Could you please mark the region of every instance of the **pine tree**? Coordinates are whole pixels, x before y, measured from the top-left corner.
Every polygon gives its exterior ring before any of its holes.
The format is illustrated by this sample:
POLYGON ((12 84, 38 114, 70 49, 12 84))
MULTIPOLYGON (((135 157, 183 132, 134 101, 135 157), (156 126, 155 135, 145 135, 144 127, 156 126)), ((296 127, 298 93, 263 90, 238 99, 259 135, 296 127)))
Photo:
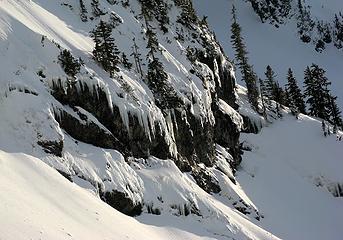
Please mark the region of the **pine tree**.
POLYGON ((163 0, 139 0, 141 3, 141 8, 143 17, 149 21, 151 21, 153 17, 158 21, 161 30, 165 33, 169 32, 168 31, 167 25, 169 24, 170 20, 168 14, 168 7, 167 3, 163 0))
POLYGON ((276 76, 275 73, 272 69, 270 65, 269 64, 266 68, 265 76, 266 78, 264 82, 265 82, 266 90, 266 96, 271 100, 277 101, 276 100, 277 96, 277 90, 278 92, 277 85, 275 80, 276 76))
POLYGON ((121 17, 114 12, 111 12, 110 16, 110 20, 109 21, 112 27, 112 28, 116 28, 118 26, 123 23, 121 17))
POLYGON ((277 102, 281 105, 287 105, 286 101, 285 100, 285 93, 284 89, 280 86, 278 82, 276 80, 276 86, 274 95, 275 95, 274 97, 276 102, 277 102))
POLYGON ((148 41, 147 46, 149 50, 147 55, 148 63, 148 70, 146 78, 147 83, 149 87, 152 91, 154 95, 156 105, 165 112, 164 110, 180 107, 182 103, 175 90, 169 82, 169 76, 165 71, 161 62, 157 57, 160 52, 159 44, 155 33, 152 28, 146 19, 147 27, 146 36, 148 41))
POLYGON ((257 85, 257 81, 258 79, 256 74, 254 71, 252 66, 248 64, 248 60, 246 47, 244 43, 243 37, 241 35, 241 28, 237 21, 234 5, 232 11, 233 18, 233 22, 231 26, 231 42, 236 52, 235 57, 237 61, 237 64, 242 73, 242 77, 246 84, 248 94, 248 98, 251 105, 258 112, 258 99, 259 95, 257 85))
POLYGON ((292 8, 292 1, 294 0, 280 0, 279 13, 279 17, 281 17, 281 19, 288 18, 290 17, 290 15, 292 8))
POLYGON ((304 97, 299 87, 291 69, 289 67, 287 78, 286 91, 288 96, 287 97, 288 104, 292 111, 293 112, 306 114, 306 108, 304 100, 304 97))
POLYGON ((343 48, 343 16, 341 12, 340 11, 339 15, 335 14, 334 23, 333 37, 334 45, 339 49, 343 48))
POLYGON ((329 98, 329 105, 330 103, 329 109, 330 113, 330 117, 329 121, 337 128, 338 127, 343 128, 343 121, 341 117, 341 112, 336 102, 337 98, 338 97, 330 95, 329 98))
POLYGON ((79 61, 73 57, 70 51, 65 49, 62 51, 61 51, 58 57, 59 62, 61 65, 61 66, 66 74, 71 77, 74 78, 77 73, 79 73, 81 65, 79 61))
POLYGON ((317 65, 312 64, 311 68, 307 67, 305 71, 305 78, 304 82, 305 86, 305 90, 304 93, 307 98, 306 104, 307 102, 309 105, 309 114, 313 116, 319 117, 325 120, 329 120, 330 112, 329 113, 330 101, 330 93, 328 87, 331 84, 325 76, 325 71, 317 65))
POLYGON ((111 25, 101 20, 98 26, 91 32, 91 36, 95 43, 95 47, 93 51, 93 55, 95 60, 103 67, 103 69, 109 73, 112 78, 114 76, 114 72, 119 70, 117 66, 119 63, 119 56, 118 58, 119 51, 111 35, 112 31, 111 25))
POLYGON ((266 106, 265 99, 267 93, 266 88, 264 84, 264 81, 261 79, 259 79, 260 95, 260 97, 262 105, 263 114, 264 118, 268 121, 267 116, 266 106))
POLYGON ((98 17, 102 15, 105 15, 105 13, 100 9, 99 4, 99 0, 92 0, 91 3, 92 8, 92 12, 95 17, 98 17))
POLYGON ((121 61, 124 67, 130 70, 131 70, 132 67, 132 63, 130 63, 125 53, 122 53, 121 57, 121 61))
POLYGON ((317 34, 319 38, 317 39, 316 48, 315 46, 316 51, 321 52, 325 49, 325 44, 330 44, 332 41, 332 29, 329 23, 325 23, 322 21, 318 21, 316 25, 317 27, 317 34))
POLYGON ((188 27, 190 27, 197 22, 198 19, 191 0, 174 0, 175 5, 180 8, 181 8, 181 13, 177 21, 178 22, 188 27))
POLYGON ((153 29, 150 25, 147 25, 146 36, 148 41, 147 46, 148 50, 149 49, 148 53, 148 57, 155 58, 155 53, 160 52, 160 49, 158 40, 156 34, 153 29))
POLYGON ((311 37, 313 29, 315 25, 315 22, 312 20, 310 11, 308 7, 304 6, 303 5, 302 0, 298 0, 298 7, 297 24, 298 32, 300 36, 300 38, 303 42, 308 43, 311 41, 311 37))
POLYGON ((253 9, 255 12, 260 18, 262 22, 264 22, 268 20, 272 23, 276 22, 277 23, 282 24, 289 16, 292 8, 291 5, 291 1, 293 0, 249 0, 253 9))
POLYGON ((135 63, 136 71, 140 74, 141 78, 142 80, 143 78, 143 74, 141 60, 142 62, 141 55, 139 52, 139 48, 137 44, 136 43, 135 38, 133 38, 133 46, 131 47, 132 49, 132 54, 131 52, 130 56, 133 56, 135 63))
POLYGON ((80 2, 80 17, 82 22, 86 22, 88 21, 87 14, 88 12, 84 4, 83 0, 78 1, 80 2))

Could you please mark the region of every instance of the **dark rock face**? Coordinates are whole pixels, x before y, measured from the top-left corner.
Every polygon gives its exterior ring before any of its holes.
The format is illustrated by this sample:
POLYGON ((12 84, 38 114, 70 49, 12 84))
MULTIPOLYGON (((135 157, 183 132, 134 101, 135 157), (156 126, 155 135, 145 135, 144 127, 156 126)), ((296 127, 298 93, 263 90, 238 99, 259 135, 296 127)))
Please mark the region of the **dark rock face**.
POLYGON ((238 106, 236 102, 235 89, 235 79, 231 75, 231 68, 230 63, 226 60, 224 56, 218 53, 205 53, 202 51, 197 51, 197 57, 199 61, 205 64, 214 72, 216 72, 216 67, 218 72, 219 78, 215 74, 214 78, 216 85, 216 94, 218 98, 223 99, 227 103, 233 108, 237 110, 238 106), (216 66, 215 65, 216 62, 216 66))
POLYGON ((95 116, 101 124, 103 124, 112 134, 112 136, 108 136, 100 143, 96 142, 100 139, 96 137, 100 130, 94 126, 87 125, 88 131, 79 131, 76 134, 74 130, 75 125, 80 125, 70 120, 70 117, 64 120, 64 126, 62 126, 67 132, 71 131, 73 134, 70 133, 73 137, 81 141, 85 141, 99 147, 99 143, 103 147, 116 149, 120 151, 124 154, 136 157, 147 157, 152 153, 154 153, 156 157, 163 158, 170 156, 168 145, 158 124, 155 125, 157 131, 154 138, 150 140, 147 135, 144 128, 139 123, 137 117, 129 113, 129 129, 128 131, 121 117, 120 112, 118 107, 114 105, 111 109, 109 105, 106 94, 100 87, 94 87, 93 91, 90 91, 88 85, 80 83, 80 91, 77 91, 75 84, 67 87, 66 93, 61 83, 58 82, 53 84, 53 96, 63 104, 68 105, 72 107, 79 106, 86 110, 95 116))
POLYGON ((259 132, 262 127, 261 125, 259 126, 248 117, 243 115, 241 115, 243 118, 243 122, 244 126, 243 127, 242 132, 247 133, 252 133, 256 134, 259 133, 259 132))
POLYGON ((215 75, 216 91, 212 96, 214 100, 212 104, 212 110, 214 114, 215 120, 215 125, 213 131, 214 141, 220 145, 224 147, 229 148, 229 152, 232 156, 234 160, 234 164, 229 163, 233 169, 236 169, 241 162, 242 158, 241 157, 242 152, 239 145, 239 139, 240 133, 237 127, 228 115, 221 112, 218 106, 218 100, 219 98, 223 100, 230 105, 233 109, 238 109, 238 105, 236 104, 235 89, 235 80, 231 74, 231 66, 229 62, 220 54, 206 54, 202 51, 198 51, 197 56, 201 62, 205 64, 214 72, 217 70, 219 77, 215 75))
POLYGON ((63 143, 63 141, 51 141, 47 140, 45 141, 38 141, 37 144, 41 146, 46 153, 52 154, 59 157, 62 157, 63 143))
POLYGON ((221 189, 218 182, 215 178, 211 176, 209 172, 202 168, 198 168, 200 167, 193 169, 192 175, 197 184, 205 191, 208 193, 218 193, 222 190, 221 189))
POLYGON ((130 216, 137 216, 141 214, 142 212, 143 205, 140 203, 135 203, 127 196, 123 193, 116 190, 111 191, 113 192, 108 192, 100 193, 100 196, 102 200, 114 208, 123 213, 130 216))
POLYGON ((177 129, 174 123, 174 129, 177 148, 181 158, 186 160, 190 166, 194 166, 195 163, 203 163, 207 166, 213 166, 213 163, 215 155, 215 149, 213 133, 213 126, 209 122, 205 122, 201 124, 201 120, 192 115, 189 110, 182 110, 184 111, 175 110, 175 116, 177 127, 177 129))
POLYGON ((73 116, 65 111, 61 110, 57 110, 61 112, 59 114, 55 113, 55 118, 60 125, 68 134, 74 138, 83 142, 91 144, 95 146, 104 148, 117 149, 123 153, 124 155, 128 153, 128 151, 124 145, 116 138, 111 134, 107 132, 94 123, 92 122, 83 123, 73 116))
POLYGON ((240 148, 239 139, 240 133, 237 127, 229 116, 221 111, 217 105, 213 106, 214 111, 214 115, 216 120, 215 129, 215 139, 216 143, 229 149, 229 152, 233 158, 234 162, 229 162, 232 169, 236 169, 239 165, 241 162, 242 158, 241 156, 242 152, 240 148))

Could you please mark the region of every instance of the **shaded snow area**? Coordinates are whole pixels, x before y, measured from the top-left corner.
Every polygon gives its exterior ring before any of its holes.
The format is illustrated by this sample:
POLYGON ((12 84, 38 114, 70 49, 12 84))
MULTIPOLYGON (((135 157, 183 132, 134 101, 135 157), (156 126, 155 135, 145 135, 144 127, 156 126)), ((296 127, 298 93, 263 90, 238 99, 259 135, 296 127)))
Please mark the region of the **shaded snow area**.
MULTIPOLYGON (((292 68, 300 86, 302 86, 305 68, 313 63, 317 64, 327 71, 326 74, 328 78, 332 83, 331 87, 333 94, 338 97, 337 101, 341 109, 343 108, 343 82, 341 78, 343 74, 342 64, 343 60, 342 49, 339 50, 331 44, 327 45, 325 50, 322 53, 316 52, 314 44, 303 43, 299 38, 297 31, 295 15, 297 1, 293 1, 293 9, 291 12, 292 18, 287 20, 284 24, 279 24, 279 28, 267 23, 262 23, 259 17, 253 10, 249 1, 239 0, 215 0, 215 3, 209 7, 210 0, 194 0, 194 4, 199 14, 208 16, 207 20, 209 24, 213 29, 219 41, 230 58, 233 59, 234 55, 234 51, 230 42, 230 26, 232 22, 231 10, 233 3, 237 9, 237 15, 238 21, 242 28, 242 35, 246 43, 250 62, 254 67, 254 69, 260 78, 265 78, 264 74, 267 64, 271 66, 277 75, 276 79, 283 86, 287 81, 286 77, 288 68, 292 68)), ((343 12, 343 5, 341 0, 304 0, 302 4, 310 6, 311 15, 314 20, 333 22, 334 15, 343 12)), ((238 83, 245 84, 241 80, 241 73, 236 71, 238 83)))
MULTIPOLYGON (((342 171, 343 167, 343 141, 338 141, 335 135, 324 137, 321 128, 321 121, 300 114, 298 121, 292 115, 286 115, 283 119, 275 122, 267 127, 263 128, 260 134, 256 135, 246 134, 241 135, 241 140, 247 143, 252 148, 251 152, 245 152, 241 166, 236 178, 245 192, 259 209, 260 213, 264 218, 261 222, 261 226, 283 239, 341 239, 343 235, 342 225, 343 219, 343 199, 334 197, 333 190, 338 184, 342 185, 343 179, 342 171)), ((343 132, 339 132, 340 137, 343 132)))

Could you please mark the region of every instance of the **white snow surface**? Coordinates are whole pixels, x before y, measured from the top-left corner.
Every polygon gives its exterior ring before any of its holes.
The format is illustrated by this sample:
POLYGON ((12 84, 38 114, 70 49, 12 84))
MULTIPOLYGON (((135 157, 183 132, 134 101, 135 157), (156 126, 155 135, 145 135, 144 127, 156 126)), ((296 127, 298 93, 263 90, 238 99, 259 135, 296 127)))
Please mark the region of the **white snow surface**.
POLYGON ((287 114, 284 118, 262 129, 260 134, 255 135, 249 134, 241 134, 241 141, 246 141, 252 147, 252 151, 244 153, 241 167, 236 178, 250 199, 258 208, 264 218, 261 222, 261 226, 283 239, 341 239, 343 232, 342 228, 343 216, 343 203, 342 198, 334 197, 329 191, 332 186, 338 183, 342 184, 343 154, 343 142, 337 140, 337 136, 342 136, 343 132, 325 138, 322 133, 321 126, 321 121, 301 114, 297 121, 294 116, 287 114))
POLYGON ((0 239, 12 240, 25 239, 47 239, 51 240, 72 239, 130 239, 134 240, 149 239, 168 239, 172 240, 177 239, 210 239, 209 237, 203 237, 172 227, 156 227, 143 224, 132 218, 124 215, 115 210, 96 197, 90 192, 81 188, 75 184, 72 184, 53 169, 46 165, 41 160, 28 155, 17 153, 7 153, 0 150, 0 173, 1 177, 0 186, 0 199, 1 203, 0 208, 0 239))

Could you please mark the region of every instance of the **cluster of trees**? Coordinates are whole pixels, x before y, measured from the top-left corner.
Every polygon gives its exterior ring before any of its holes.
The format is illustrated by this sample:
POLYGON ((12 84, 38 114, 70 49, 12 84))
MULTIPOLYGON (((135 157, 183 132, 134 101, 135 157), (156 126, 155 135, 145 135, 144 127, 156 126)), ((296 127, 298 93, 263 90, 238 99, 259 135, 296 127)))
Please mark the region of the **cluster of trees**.
POLYGON ((73 79, 80 71, 82 61, 75 59, 69 50, 65 49, 61 51, 58 57, 58 60, 62 68, 67 75, 73 79))
POLYGON ((112 78, 115 72, 119 70, 118 65, 120 61, 119 55, 120 53, 118 49, 112 36, 112 28, 110 24, 105 22, 101 20, 98 26, 91 32, 91 36, 95 43, 95 47, 93 51, 93 56, 96 61, 101 65, 103 69, 109 73, 112 78))
POLYGON ((235 51, 235 57, 236 63, 242 74, 242 79, 246 84, 248 98, 252 108, 266 116, 266 108, 270 105, 270 101, 273 100, 276 102, 276 111, 281 117, 280 110, 281 105, 288 106, 294 115, 298 115, 298 113, 307 113, 312 116, 319 117, 337 127, 343 128, 343 122, 341 117, 341 113, 336 102, 337 97, 332 95, 329 89, 330 83, 325 75, 325 71, 317 65, 313 64, 305 69, 304 84, 305 93, 302 93, 291 69, 288 70, 287 77, 287 83, 285 87, 281 87, 276 79, 276 74, 268 64, 265 74, 265 79, 259 79, 250 64, 247 55, 248 53, 241 32, 241 28, 237 20, 234 6, 232 11, 233 19, 231 27, 231 42, 235 51), (262 102, 262 109, 260 109, 259 102, 262 102), (306 103, 308 106, 308 113, 306 110, 306 103), (256 83, 259 82, 259 89, 256 83))
POLYGON ((291 7, 292 0, 249 0, 253 9, 260 18, 262 22, 270 21, 272 23, 277 23, 281 24, 289 17, 292 6, 291 7))
POLYGON ((320 52, 324 49, 326 44, 332 43, 339 49, 343 48, 343 16, 341 12, 335 14, 334 18, 332 22, 327 22, 316 20, 316 21, 312 19, 310 9, 309 7, 304 5, 302 0, 298 0, 298 10, 297 21, 298 32, 302 41, 308 43, 312 41, 315 42, 316 50, 320 52), (312 36, 316 33, 315 37, 312 36))
MULTIPOLYGON (((146 29, 145 35, 147 42, 147 46, 148 52, 146 57, 147 61, 147 71, 144 75, 142 68, 142 61, 138 46, 133 38, 132 54, 129 56, 133 57, 135 66, 137 71, 141 77, 147 84, 154 94, 156 105, 163 110, 175 108, 181 105, 181 101, 174 88, 170 84, 168 75, 164 69, 163 65, 158 56, 161 55, 161 51, 155 30, 150 23, 153 17, 157 16, 152 14, 154 8, 157 12, 157 7, 161 7, 163 1, 141 0, 142 4, 142 14, 145 21, 146 29)), ((131 69, 133 65, 128 59, 125 53, 121 53, 115 43, 115 41, 112 35, 112 24, 101 20, 100 22, 92 32, 91 30, 91 36, 95 42, 95 46, 93 50, 93 58, 104 70, 110 74, 110 77, 115 77, 115 72, 119 71, 118 65, 120 64, 127 69, 131 69)))
MULTIPOLYGON (((156 105, 163 110, 171 109, 179 107, 182 103, 175 90, 171 85, 169 81, 169 76, 165 71, 162 63, 158 57, 161 53, 158 40, 155 32, 149 21, 149 16, 144 15, 145 20, 146 24, 146 32, 147 44, 148 54, 147 52, 148 68, 145 78, 147 84, 152 91, 154 96, 156 105)), ((144 5, 141 6, 144 7, 144 5)))
POLYGON ((304 0, 297 0, 297 9, 294 14, 292 10, 292 5, 294 0, 249 0, 254 11, 260 18, 262 22, 269 22, 275 24, 283 24, 287 18, 288 19, 295 15, 297 21, 297 27, 299 36, 302 41, 306 43, 314 42, 316 51, 320 52, 324 50, 326 45, 332 43, 339 49, 343 48, 343 14, 340 12, 334 16, 333 20, 328 22, 318 20, 312 17, 311 14, 310 7, 304 4, 304 0))
POLYGON ((329 88, 331 84, 325 75, 325 71, 316 64, 313 64, 309 67, 307 67, 304 73, 304 93, 302 93, 297 83, 297 81, 291 69, 288 70, 287 79, 287 83, 284 89, 280 87, 278 83, 275 79, 276 76, 270 66, 267 66, 266 74, 266 80, 261 80, 260 85, 261 98, 265 98, 268 101, 273 100, 282 105, 289 107, 294 115, 298 115, 300 113, 307 114, 312 116, 321 118, 326 121, 335 126, 343 129, 343 122, 341 116, 341 112, 336 102, 337 97, 332 94, 329 88), (306 105, 307 104, 308 108, 306 111, 306 105))
POLYGON ((174 0, 175 5, 179 7, 181 9, 181 13, 177 21, 182 24, 186 26, 191 27, 191 25, 196 23, 198 19, 195 11, 193 5, 192 0, 174 0))
POLYGON ((150 21, 154 18, 159 22, 159 26, 161 30, 165 33, 169 32, 167 27, 169 23, 168 8, 169 10, 167 3, 163 0, 138 0, 141 2, 142 10, 142 14, 146 21, 150 21))
POLYGON ((305 89, 304 93, 307 98, 306 104, 307 102, 309 106, 308 114, 314 116, 319 117, 327 121, 336 126, 343 127, 343 122, 340 115, 341 113, 336 103, 337 96, 333 96, 329 88, 328 88, 331 84, 325 75, 325 71, 316 64, 312 64, 312 66, 306 68, 305 72, 305 76, 304 83, 305 89))
POLYGON ((273 100, 279 104, 289 107, 294 115, 301 113, 321 118, 324 120, 337 127, 343 128, 343 122, 341 116, 341 112, 336 102, 337 97, 332 94, 329 88, 331 84, 325 75, 325 71, 316 64, 313 64, 309 67, 307 67, 304 73, 304 94, 300 89, 291 69, 288 70, 287 77, 287 83, 284 88, 280 87, 276 79, 275 81, 276 75, 270 66, 267 66, 265 74, 265 80, 260 80, 260 90, 261 98, 265 101, 273 100), (306 111, 306 103, 308 107, 306 111))

